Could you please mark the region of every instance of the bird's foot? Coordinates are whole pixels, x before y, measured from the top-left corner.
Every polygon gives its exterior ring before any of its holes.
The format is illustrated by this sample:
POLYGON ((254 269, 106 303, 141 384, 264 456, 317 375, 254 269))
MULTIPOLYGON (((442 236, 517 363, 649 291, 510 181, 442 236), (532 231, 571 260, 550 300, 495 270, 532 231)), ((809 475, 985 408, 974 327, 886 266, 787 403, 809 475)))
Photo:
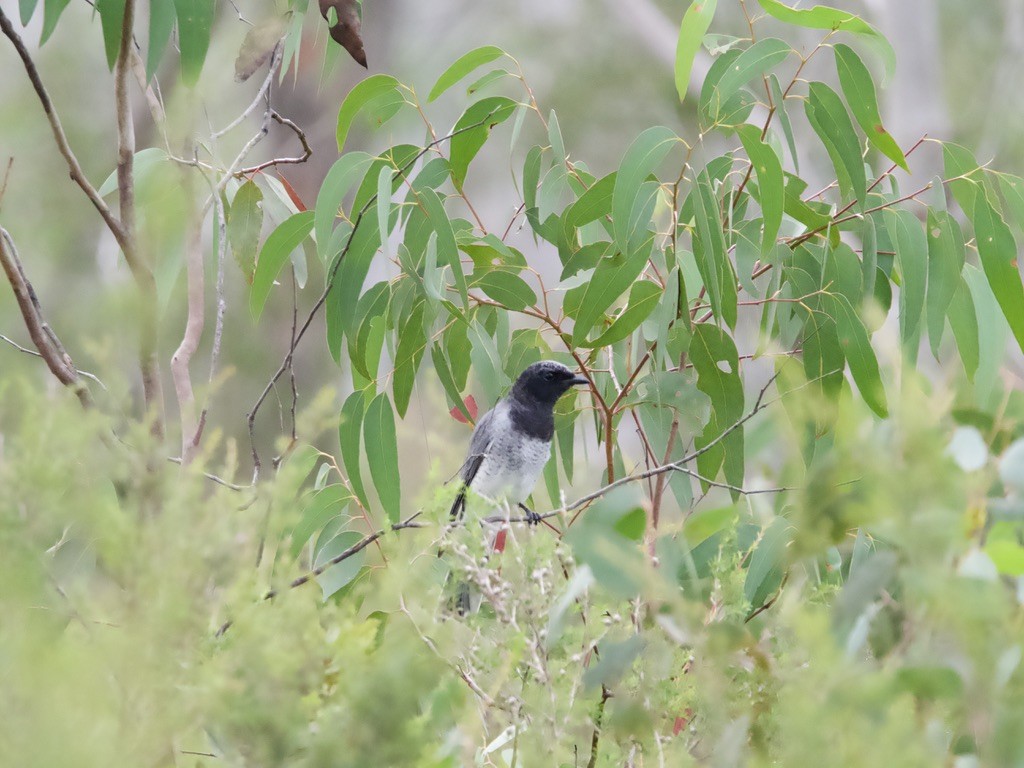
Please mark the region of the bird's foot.
POLYGON ((527 524, 533 526, 539 525, 543 519, 541 515, 535 512, 521 503, 518 506, 525 514, 527 524))

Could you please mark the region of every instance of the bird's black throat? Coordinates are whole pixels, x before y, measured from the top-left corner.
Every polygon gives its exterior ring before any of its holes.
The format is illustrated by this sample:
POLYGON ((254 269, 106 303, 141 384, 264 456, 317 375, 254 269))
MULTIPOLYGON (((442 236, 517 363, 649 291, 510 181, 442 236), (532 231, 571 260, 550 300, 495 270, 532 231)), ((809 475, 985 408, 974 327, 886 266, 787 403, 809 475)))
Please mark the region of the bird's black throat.
POLYGON ((512 425, 519 432, 531 438, 550 442, 554 433, 554 421, 553 404, 530 399, 516 397, 514 393, 509 399, 510 410, 509 414, 512 425))

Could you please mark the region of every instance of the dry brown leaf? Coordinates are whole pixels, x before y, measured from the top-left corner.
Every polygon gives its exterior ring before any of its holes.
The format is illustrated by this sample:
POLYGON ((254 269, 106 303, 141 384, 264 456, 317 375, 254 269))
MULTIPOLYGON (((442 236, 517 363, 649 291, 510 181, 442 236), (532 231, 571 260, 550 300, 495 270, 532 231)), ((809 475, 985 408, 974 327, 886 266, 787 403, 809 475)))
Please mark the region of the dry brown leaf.
POLYGON ((250 29, 243 42, 235 63, 235 79, 242 83, 250 77, 268 60, 277 44, 285 33, 287 26, 287 18, 280 16, 276 16, 263 21, 250 29))
POLYGON ((353 59, 364 67, 368 66, 361 36, 361 21, 359 11, 359 5, 357 0, 319 0, 320 12, 326 20, 330 21, 332 8, 337 19, 336 23, 330 27, 330 34, 332 38, 349 52, 353 59))

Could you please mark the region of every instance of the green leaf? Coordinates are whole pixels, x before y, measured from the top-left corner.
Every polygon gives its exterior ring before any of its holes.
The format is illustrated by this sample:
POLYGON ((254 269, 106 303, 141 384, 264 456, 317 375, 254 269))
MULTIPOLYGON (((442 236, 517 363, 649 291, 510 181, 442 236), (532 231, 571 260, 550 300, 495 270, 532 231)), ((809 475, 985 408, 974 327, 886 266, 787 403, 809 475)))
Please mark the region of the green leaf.
POLYGON ((775 0, 757 0, 769 15, 783 22, 806 28, 849 32, 862 38, 876 48, 884 61, 887 79, 895 72, 896 60, 895 52, 886 38, 872 26, 859 17, 851 13, 826 6, 815 6, 809 9, 795 9, 775 0))
POLYGON ((19 0, 19 5, 20 19, 23 26, 27 26, 33 15, 38 4, 38 0, 19 0))
POLYGON ((574 526, 568 529, 565 539, 570 545, 577 560, 589 566, 597 582, 611 594, 624 598, 635 596, 641 588, 644 572, 643 558, 635 540, 626 536, 619 527, 622 523, 628 531, 637 518, 634 512, 642 507, 637 489, 628 487, 615 489, 595 502, 574 526), (633 520, 623 523, 627 517, 633 520))
POLYGON ((859 125, 866 135, 869 142, 887 157, 909 173, 909 169, 904 154, 897 143, 883 126, 879 111, 875 87, 870 72, 853 49, 844 44, 836 44, 834 49, 839 79, 846 99, 859 125))
MULTIPOLYGON (((694 325, 689 351, 690 358, 697 373, 697 387, 711 399, 712 415, 702 434, 695 439, 697 449, 705 447, 739 421, 743 417, 744 395, 739 370, 738 354, 732 338, 719 327, 709 323, 694 325)), ((713 481, 724 461, 726 481, 735 486, 742 487, 744 477, 744 428, 739 426, 720 442, 697 458, 699 474, 713 481)))
POLYGON ((878 265, 877 266, 878 257, 877 234, 873 217, 868 216, 863 218, 862 245, 862 285, 864 297, 872 297, 874 293, 875 281, 877 277, 878 265))
POLYGON ((844 195, 855 197, 863 207, 866 200, 867 181, 860 144, 848 113, 839 96, 824 83, 812 82, 809 87, 809 96, 805 104, 808 119, 826 148, 836 170, 840 187, 844 195))
POLYGON ((197 83, 207 54, 216 7, 216 0, 173 0, 177 14, 178 36, 182 70, 182 80, 191 87, 197 83))
POLYGON ((313 229, 313 211, 305 211, 293 215, 274 230, 265 242, 258 259, 250 293, 250 310, 254 320, 258 320, 261 315, 272 286, 291 253, 297 248, 313 229))
POLYGON ((1011 331, 982 268, 967 264, 964 269, 963 276, 968 284, 976 313, 978 332, 978 366, 974 378, 974 394, 977 402, 985 403, 994 394, 999 378, 999 374, 1005 364, 1006 344, 1011 331))
POLYGON ((386 394, 379 394, 369 405, 366 411, 364 422, 364 441, 365 453, 371 476, 381 502, 392 524, 399 522, 401 513, 401 494, 396 432, 392 408, 386 394))
POLYGON ((967 377, 973 381, 979 365, 979 327, 978 318, 970 288, 962 276, 947 310, 947 315, 967 377))
POLYGON ((840 344, 854 380, 865 402, 880 418, 886 418, 888 414, 885 391, 881 378, 880 369, 865 326, 845 295, 831 294, 826 297, 830 306, 829 313, 835 321, 840 344))
POLYGON ((900 275, 900 331, 906 354, 915 360, 920 334, 920 326, 926 294, 928 259, 928 244, 921 224, 910 211, 889 209, 885 213, 886 224, 896 252, 896 262, 900 275))
POLYGON ((254 276, 258 243, 262 227, 264 215, 261 205, 263 198, 262 192, 256 183, 250 180, 239 187, 232 202, 227 227, 227 233, 233 255, 250 285, 254 276))
POLYGON ((312 536, 323 529, 330 520, 337 517, 343 513, 352 497, 347 488, 341 485, 330 485, 307 497, 300 521, 293 530, 291 536, 291 549, 292 557, 296 557, 312 536))
POLYGON ((978 250, 987 280, 1020 347, 1024 350, 1024 290, 1017 262, 1018 252, 1014 237, 1000 215, 992 206, 984 193, 976 196, 973 218, 978 250))
MULTIPOLYGON (((133 162, 133 171, 137 185, 145 177, 158 165, 167 161, 168 156, 165 150, 158 147, 148 147, 136 152, 133 162)), ((118 187, 117 171, 113 170, 98 189, 99 196, 104 197, 117 191, 118 187)))
POLYGON ((399 82, 392 76, 380 74, 376 74, 365 79, 353 87, 343 102, 339 111, 336 132, 337 145, 339 152, 343 151, 347 136, 356 117, 371 101, 391 92, 399 92, 399 82))
MULTIPOLYGON (((40 41, 40 46, 44 45, 52 34, 58 22, 60 17, 71 0, 44 0, 44 13, 43 26, 40 41)), ((24 15, 24 9, 22 11, 24 15)))
POLYGON ((715 14, 717 0, 693 0, 683 17, 677 42, 674 71, 676 89, 681 102, 685 101, 694 61, 715 14))
POLYGON ((779 588, 783 577, 786 549, 793 535, 793 528, 791 523, 783 517, 776 517, 773 521, 763 532, 749 559, 749 564, 744 584, 744 597, 753 609, 759 607, 779 588))
POLYGON ((926 303, 926 314, 930 344, 934 356, 938 359, 947 311, 959 286, 966 255, 963 234, 958 223, 946 212, 929 210, 927 225, 928 247, 928 281, 926 303))
POLYGON ((444 353, 439 345, 434 345, 431 350, 431 355, 435 371, 441 383, 450 404, 457 408, 470 424, 475 422, 467 408, 461 393, 455 381, 449 365, 444 353))
POLYGON ((336 255, 329 252, 328 247, 332 230, 345 196, 363 175, 375 158, 365 152, 350 152, 339 158, 329 170, 320 188, 315 205, 314 230, 321 259, 327 262, 336 255))
POLYGON ((348 478, 349 485, 364 509, 369 509, 369 502, 361 476, 360 459, 360 442, 365 404, 364 392, 354 391, 346 400, 340 412, 339 425, 339 438, 342 458, 348 478))
POLYGON ((438 79, 428 95, 428 102, 432 102, 474 70, 499 58, 507 55, 503 50, 495 46, 483 46, 468 52, 455 61, 438 79))
POLYGON ((679 140, 675 133, 665 127, 657 126, 646 130, 630 145, 624 156, 615 179, 612 201, 612 211, 616 245, 623 254, 632 255, 630 248, 630 236, 638 227, 638 222, 630 219, 634 214, 634 207, 642 185, 647 178, 664 159, 670 150, 679 140))
POLYGON ((693 242, 696 263, 705 285, 712 311, 717 319, 732 328, 737 322, 737 282, 731 262, 728 257, 722 226, 722 216, 717 199, 713 192, 709 174, 706 168, 698 177, 696 186, 691 194, 696 230, 693 242))
POLYGON ((951 143, 943 143, 944 175, 947 180, 956 200, 966 215, 971 216, 975 208, 975 197, 984 184, 984 172, 971 151, 961 146, 951 143))
POLYGON ((340 252, 331 267, 338 259, 342 260, 327 298, 326 315, 328 330, 328 346, 336 360, 340 362, 341 341, 344 334, 352 332, 355 319, 355 310, 374 256, 380 246, 379 229, 368 223, 376 218, 375 206, 371 205, 359 225, 352 234, 347 249, 340 252))
POLYGON ((385 249, 385 256, 388 256, 388 243, 390 231, 390 222, 392 187, 395 170, 386 164, 381 169, 378 177, 377 196, 377 215, 380 238, 382 245, 385 249))
POLYGON ((567 252, 561 254, 564 263, 579 247, 576 230, 594 221, 611 214, 617 173, 613 172, 595 182, 581 195, 577 201, 568 207, 562 215, 563 245, 567 252))
POLYGON ((398 341, 394 365, 393 390, 395 409, 403 419, 408 407, 417 372, 427 344, 426 334, 424 330, 424 306, 421 301, 414 309, 408 318, 402 318, 399 324, 398 341))
POLYGON ((388 281, 382 281, 373 285, 359 298, 354 311, 355 323, 355 333, 349 335, 349 355, 352 366, 360 375, 369 380, 375 379, 377 375, 376 368, 370 369, 367 356, 373 320, 383 315, 387 311, 392 295, 388 281))
POLYGON ((96 0, 96 9, 100 16, 108 67, 112 70, 116 61, 120 47, 125 7, 125 0, 96 0))
POLYGON ((592 348, 600 348, 609 346, 628 337, 651 314, 664 294, 662 288, 657 284, 647 280, 638 280, 632 285, 626 306, 608 329, 592 341, 584 341, 581 346, 592 348))
POLYGON ((513 311, 519 311, 535 305, 537 301, 537 296, 533 290, 519 275, 514 272, 499 268, 482 272, 473 277, 473 287, 479 287, 488 296, 513 311))
POLYGON ((649 255, 643 251, 639 251, 630 257, 620 253, 601 259, 583 291, 581 304, 575 318, 573 333, 574 344, 581 344, 599 318, 634 282, 643 270, 649 255))
POLYGON ((149 10, 149 22, 146 67, 146 74, 147 82, 152 79, 159 65, 169 41, 176 19, 175 4, 165 1, 150 3, 149 10))
MULTIPOLYGON (((343 588, 359 575, 367 554, 363 549, 326 570, 317 580, 321 587, 324 601, 343 588)), ((315 569, 335 558, 360 542, 363 538, 362 534, 355 531, 343 531, 329 541, 318 551, 314 564, 315 569)))
POLYGON ((506 77, 515 77, 508 70, 502 69, 497 69, 489 72, 478 79, 469 85, 466 92, 468 96, 472 96, 492 84, 506 77))
POLYGON ((799 173, 799 160, 791 121, 786 106, 786 98, 776 75, 773 73, 768 76, 772 101, 781 124, 790 152, 791 158, 798 173, 799 173))
POLYGON ((1008 212, 1012 214, 1019 229, 1024 229, 1024 180, 1019 177, 1007 174, 998 174, 1000 187, 1007 204, 1008 212))
POLYGON ((743 86, 755 78, 761 77, 784 60, 793 50, 789 44, 776 38, 768 38, 759 41, 741 53, 713 86, 706 104, 707 114, 715 122, 719 121, 724 108, 743 86))
POLYGON ((468 283, 463 270, 453 227, 441 200, 437 193, 430 189, 423 189, 418 192, 418 200, 423 207, 437 235, 437 246, 439 258, 450 266, 464 307, 468 306, 468 283))
POLYGON ((717 112, 712 110, 712 103, 716 100, 718 85, 722 79, 726 77, 745 51, 734 48, 715 58, 702 85, 698 103, 698 110, 701 126, 704 130, 727 129, 746 121, 753 109, 757 99, 745 90, 737 90, 728 101, 719 105, 717 112))
POLYGON ((470 163, 486 142, 492 129, 509 118, 517 106, 516 102, 504 97, 496 96, 482 99, 469 107, 456 123, 450 143, 450 156, 451 176, 456 188, 461 191, 470 163))
POLYGON ((763 230, 761 249, 762 257, 767 255, 774 247, 782 221, 785 203, 785 190, 783 170, 780 159, 770 146, 762 142, 759 129, 751 125, 745 125, 736 129, 756 173, 758 185, 758 201, 762 208, 763 230))

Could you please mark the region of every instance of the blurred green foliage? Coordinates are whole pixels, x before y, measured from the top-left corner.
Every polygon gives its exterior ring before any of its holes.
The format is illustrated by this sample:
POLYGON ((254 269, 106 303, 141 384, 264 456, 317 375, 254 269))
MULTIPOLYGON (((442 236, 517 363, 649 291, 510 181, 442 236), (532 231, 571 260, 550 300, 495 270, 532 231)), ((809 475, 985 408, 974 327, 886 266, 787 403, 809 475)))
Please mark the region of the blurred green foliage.
MULTIPOLYGON (((943 179, 908 194, 889 168, 914 164, 882 125, 868 54, 890 68, 893 50, 873 26, 845 11, 756 0, 772 20, 820 32, 818 47, 800 51, 785 38, 758 37, 751 17, 746 37, 706 36, 720 3, 695 4, 682 18, 675 91, 685 103, 695 55, 715 53, 695 106, 700 135, 658 126, 637 133, 615 171, 600 177, 577 158, 554 113, 541 108, 519 62, 494 45, 470 51, 441 74, 426 101, 454 101, 464 110, 448 133, 435 127, 415 89, 389 75, 371 75, 341 100, 333 140, 339 153, 368 131, 415 123, 425 142, 341 154, 306 209, 284 176, 263 168, 240 175, 213 151, 206 167, 173 160, 158 140, 135 155, 140 238, 152 256, 165 332, 183 299, 180 258, 195 200, 211 191, 217 202, 197 239, 238 263, 222 296, 253 323, 224 344, 232 364, 246 357, 246 340, 279 334, 292 340, 280 374, 292 375, 299 338, 324 309, 327 347, 313 354, 342 366, 345 398, 332 386, 307 400, 282 394, 274 430, 252 417, 255 482, 237 483, 253 468, 232 427, 208 429, 193 460, 180 467, 132 411, 123 347, 109 329, 133 322, 138 298, 128 289, 97 290, 90 355, 109 388, 84 412, 69 394, 38 388, 27 358, 4 370, 0 393, 0 758, 21 766, 643 766, 895 765, 1024 766, 1024 396, 1004 362, 1024 339, 1017 243, 1024 221, 1017 178, 980 164, 969 149, 945 143, 943 179), (546 356, 583 368, 592 390, 558 405, 554 455, 535 500, 551 504, 544 526, 446 518, 452 494, 429 447, 465 444, 468 432, 430 432, 445 412, 466 423, 502 394, 523 366, 546 356), (471 200, 484 159, 498 144, 512 171, 508 211, 490 230, 471 200), (797 150, 812 144, 828 158, 835 182, 816 194, 798 171, 797 150), (465 617, 450 613, 450 579, 468 582, 480 607, 465 617), (410 461, 423 441, 433 478, 410 494, 410 461), (829 61, 828 84, 800 77, 814 56, 829 61), (600 491, 573 502, 568 487, 600 491), (533 237, 505 242, 515 228, 533 237)), ((216 34, 214 0, 180 0, 148 16, 147 73, 158 73, 176 25, 183 83, 196 84, 216 34)), ((284 71, 301 67, 303 26, 321 19, 297 0, 273 8, 284 71)), ((98 3, 107 64, 118 50, 123 2, 98 3)), ((44 3, 44 38, 53 32, 67 3, 44 3)), ((232 398, 219 408, 244 421, 232 398)))

